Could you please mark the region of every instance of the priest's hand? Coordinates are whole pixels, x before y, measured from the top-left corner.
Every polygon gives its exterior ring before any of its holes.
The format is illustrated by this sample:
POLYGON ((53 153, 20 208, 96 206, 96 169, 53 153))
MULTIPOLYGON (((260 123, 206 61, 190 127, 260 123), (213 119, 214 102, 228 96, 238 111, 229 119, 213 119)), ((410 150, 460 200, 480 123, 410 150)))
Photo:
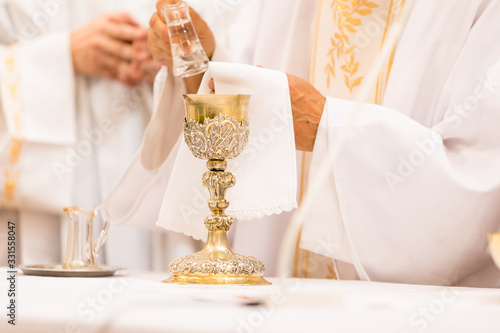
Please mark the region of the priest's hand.
POLYGON ((131 62, 133 54, 132 43, 138 39, 144 39, 147 34, 147 30, 140 27, 136 21, 127 13, 116 13, 118 14, 105 15, 98 18, 83 28, 71 33, 70 40, 71 50, 74 69, 76 73, 93 76, 104 77, 115 79, 129 85, 134 85, 138 82, 126 74, 131 62))
MULTIPOLYGON (((296 149, 304 151, 312 151, 314 146, 317 131, 324 107, 326 99, 319 91, 315 89, 313 85, 304 80, 287 73, 291 103, 294 128, 296 149)), ((208 86, 211 95, 215 93, 215 86, 213 78, 208 81, 208 86)))
MULTIPOLYGON (((148 48, 152 54, 154 59, 160 61, 164 65, 172 69, 172 58, 169 34, 168 31, 164 16, 161 10, 164 6, 177 3, 179 0, 159 0, 156 4, 157 11, 152 16, 150 20, 150 28, 148 35, 148 48)), ((200 15, 190 7, 189 10, 190 16, 199 39, 209 59, 211 58, 215 49, 215 40, 211 31, 206 22, 202 19, 200 15)))
POLYGON ((127 68, 124 74, 126 81, 131 82, 138 82, 143 81, 152 84, 154 81, 154 79, 161 67, 161 64, 157 61, 153 59, 151 54, 147 48, 147 36, 144 36, 144 38, 136 39, 132 44, 132 60, 130 64, 127 68))
POLYGON ((326 100, 326 98, 308 82, 297 77, 287 74, 290 93, 295 138, 296 150, 312 151, 313 149, 317 131, 326 100))
MULTIPOLYGON (((178 2, 178 0, 159 0, 156 4, 157 11, 152 16, 150 20, 150 28, 147 42, 149 51, 152 53, 153 58, 169 68, 173 68, 170 40, 167 26, 161 8, 169 4, 173 4, 178 2)), ((193 24, 203 48, 209 59, 211 59, 215 48, 215 40, 213 34, 207 24, 196 11, 190 8, 189 11, 193 24)), ((203 74, 194 76, 183 79, 188 93, 196 93, 201 82, 203 74)))

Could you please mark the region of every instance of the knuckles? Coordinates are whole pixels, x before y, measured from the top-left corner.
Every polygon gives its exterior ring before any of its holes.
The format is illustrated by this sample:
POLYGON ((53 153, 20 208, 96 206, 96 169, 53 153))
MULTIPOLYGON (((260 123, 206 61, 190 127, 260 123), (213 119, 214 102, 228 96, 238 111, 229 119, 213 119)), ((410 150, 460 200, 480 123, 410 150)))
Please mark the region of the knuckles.
POLYGON ((95 49, 100 50, 103 48, 103 38, 99 35, 91 39, 90 43, 91 47, 95 49))

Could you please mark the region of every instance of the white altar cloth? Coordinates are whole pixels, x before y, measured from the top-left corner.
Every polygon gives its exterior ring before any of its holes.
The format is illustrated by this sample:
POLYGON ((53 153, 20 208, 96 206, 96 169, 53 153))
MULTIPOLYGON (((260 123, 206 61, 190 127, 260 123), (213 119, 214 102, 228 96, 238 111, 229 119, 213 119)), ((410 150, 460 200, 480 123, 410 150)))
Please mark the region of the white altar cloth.
POLYGON ((280 279, 269 279, 274 285, 253 287, 229 286, 183 286, 159 283, 169 274, 122 272, 113 277, 101 278, 60 278, 17 275, 16 326, 8 325, 6 316, 7 292, 7 268, 0 268, 1 332, 45 333, 80 332, 104 333, 201 332, 362 332, 406 333, 417 332, 500 332, 500 289, 457 288, 367 282, 302 279, 287 279, 290 292, 283 294, 279 286, 280 279))

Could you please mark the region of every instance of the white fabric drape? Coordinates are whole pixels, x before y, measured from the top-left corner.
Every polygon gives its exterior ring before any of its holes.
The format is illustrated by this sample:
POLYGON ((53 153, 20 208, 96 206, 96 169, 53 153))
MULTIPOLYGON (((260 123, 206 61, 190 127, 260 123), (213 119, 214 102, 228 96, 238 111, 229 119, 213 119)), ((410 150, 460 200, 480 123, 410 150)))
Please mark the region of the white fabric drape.
MULTIPOLYGON (((499 228, 500 213, 496 205, 500 199, 500 137, 496 128, 500 106, 500 50, 497 46, 498 33, 494 33, 500 6, 496 1, 444 2, 417 1, 398 45, 383 105, 364 104, 361 113, 345 142, 321 193, 324 199, 307 218, 301 245, 310 250, 355 264, 359 275, 371 280, 436 284, 454 284, 492 264, 487 249, 487 234, 499 228), (333 197, 334 188, 339 198, 333 197)), ((313 157, 313 170, 324 162, 323 156, 330 154, 339 129, 343 126, 353 102, 328 97, 319 129, 313 157)), ((494 286, 500 275, 483 279, 479 273, 476 280, 468 279, 469 284, 494 286)))

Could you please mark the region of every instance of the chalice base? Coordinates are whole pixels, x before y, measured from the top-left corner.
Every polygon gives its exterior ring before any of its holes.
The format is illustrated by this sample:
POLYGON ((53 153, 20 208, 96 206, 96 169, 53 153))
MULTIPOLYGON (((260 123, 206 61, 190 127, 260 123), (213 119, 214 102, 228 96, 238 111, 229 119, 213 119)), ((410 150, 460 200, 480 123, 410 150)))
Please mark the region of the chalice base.
POLYGON ((161 281, 164 283, 185 284, 217 285, 270 285, 271 283, 267 281, 264 277, 260 276, 236 275, 233 276, 229 275, 192 275, 187 274, 183 275, 174 275, 165 280, 161 281))
POLYGON ((272 284, 263 277, 264 266, 261 261, 253 257, 240 255, 230 252, 223 258, 210 256, 209 252, 206 248, 199 252, 176 259, 170 264, 169 268, 172 273, 171 277, 163 281, 165 283, 188 284, 227 285, 267 285, 272 284))
POLYGON ((161 282, 183 284, 234 285, 266 285, 270 284, 263 276, 265 269, 264 264, 259 260, 253 257, 240 255, 233 252, 227 244, 226 232, 222 231, 210 231, 206 246, 202 251, 175 259, 169 266, 171 277, 161 282))

